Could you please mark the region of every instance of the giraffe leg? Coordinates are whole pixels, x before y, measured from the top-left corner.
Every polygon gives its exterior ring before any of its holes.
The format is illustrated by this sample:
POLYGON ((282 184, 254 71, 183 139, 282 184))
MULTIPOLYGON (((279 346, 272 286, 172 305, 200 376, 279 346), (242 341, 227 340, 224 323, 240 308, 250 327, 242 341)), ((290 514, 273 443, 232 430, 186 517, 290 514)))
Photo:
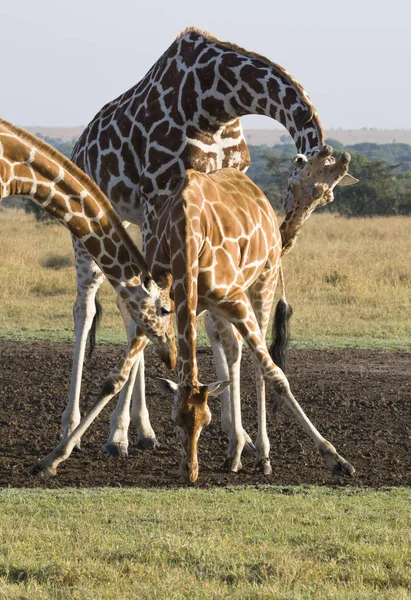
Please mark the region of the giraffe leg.
MULTIPOLYGON (((270 262, 268 267, 261 273, 259 277, 248 290, 248 294, 259 328, 262 338, 265 339, 278 276, 278 269, 270 262)), ((265 384, 259 363, 254 354, 253 359, 255 368, 256 390, 258 413, 258 426, 256 442, 256 454, 255 469, 260 471, 265 475, 272 475, 272 469, 269 456, 270 450, 270 444, 267 431, 266 406, 265 384)))
MULTIPOLYGON (((102 272, 85 251, 74 242, 75 256, 76 262, 77 296, 73 311, 75 335, 75 346, 72 367, 68 404, 62 415, 62 438, 66 439, 77 426, 81 419, 80 408, 80 396, 83 368, 87 339, 95 314, 95 299, 97 291, 104 279, 102 272)), ((80 449, 80 438, 75 446, 80 449)))
POLYGON ((146 404, 145 385, 145 371, 144 352, 141 352, 138 362, 136 377, 136 384, 133 388, 131 411, 131 420, 138 434, 137 443, 137 448, 144 450, 147 449, 155 449, 159 447, 159 442, 158 442, 154 431, 151 426, 150 422, 148 409, 146 404))
POLYGON ((251 305, 246 295, 242 292, 237 291, 235 295, 229 302, 221 303, 217 310, 235 325, 254 354, 259 364, 265 382, 273 387, 275 392, 280 395, 280 400, 294 416, 310 437, 325 462, 332 472, 337 475, 353 475, 355 471, 352 465, 338 453, 332 444, 323 437, 311 422, 293 395, 288 381, 281 369, 275 365, 270 356, 251 305))
MULTIPOLYGON (((144 364, 144 355, 142 351, 138 357, 135 365, 131 371, 127 382, 121 391, 117 405, 110 417, 110 433, 107 441, 103 448, 103 452, 112 456, 127 457, 129 443, 128 432, 130 421, 130 403, 131 405, 131 419, 138 433, 137 447, 141 449, 151 449, 159 446, 151 426, 145 399, 144 364)), ((117 304, 128 332, 129 341, 135 334, 135 326, 122 300, 117 296, 117 304)))
POLYGON ((49 455, 37 463, 30 469, 30 473, 34 475, 40 474, 51 475, 55 475, 58 465, 69 457, 72 451, 81 437, 108 402, 121 390, 128 378, 131 370, 135 363, 138 355, 143 349, 149 340, 144 336, 136 336, 129 343, 122 357, 108 377, 97 400, 87 414, 83 417, 78 425, 67 438, 62 440, 49 455))
POLYGON ((265 475, 272 475, 272 470, 269 456, 270 450, 270 444, 267 432, 266 412, 265 383, 262 377, 260 368, 258 364, 256 364, 255 374, 256 382, 256 389, 258 413, 258 427, 256 441, 256 452, 255 469, 260 471, 265 475))
POLYGON ((130 422, 130 407, 132 391, 136 376, 138 365, 137 366, 138 358, 130 371, 128 379, 122 389, 116 406, 110 416, 110 433, 106 443, 102 449, 102 453, 115 457, 127 458, 128 454, 128 447, 129 445, 128 434, 130 422))
MULTIPOLYGON (((221 427, 229 439, 228 458, 224 466, 232 466, 232 458, 236 445, 242 445, 242 454, 255 456, 255 447, 250 437, 241 425, 242 430, 238 429, 242 418, 237 416, 237 411, 241 410, 240 387, 240 370, 242 339, 236 331, 228 321, 206 311, 205 320, 206 330, 212 346, 218 380, 230 380, 232 386, 220 394, 221 402, 221 427), (233 426, 233 413, 232 408, 235 402, 236 409, 235 417, 237 425, 233 426)), ((241 462, 236 460, 234 466, 235 470, 240 470, 241 462)))

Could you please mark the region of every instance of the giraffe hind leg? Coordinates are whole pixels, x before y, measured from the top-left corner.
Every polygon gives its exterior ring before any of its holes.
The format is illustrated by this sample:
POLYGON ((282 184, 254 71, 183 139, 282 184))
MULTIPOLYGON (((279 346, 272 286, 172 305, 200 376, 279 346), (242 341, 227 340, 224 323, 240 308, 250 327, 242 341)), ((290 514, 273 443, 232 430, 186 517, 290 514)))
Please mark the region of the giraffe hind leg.
POLYGON ((236 428, 237 414, 232 411, 234 401, 240 404, 240 368, 242 339, 233 327, 227 320, 207 312, 205 316, 205 324, 207 333, 211 342, 218 379, 223 380, 229 380, 233 383, 226 391, 221 394, 221 425, 222 429, 229 439, 228 456, 223 465, 224 469, 236 472, 242 468, 241 461, 241 456, 255 456, 256 448, 250 437, 240 424, 236 428), (242 448, 240 454, 236 449, 240 444, 242 448), (237 456, 233 461, 233 455, 237 456))

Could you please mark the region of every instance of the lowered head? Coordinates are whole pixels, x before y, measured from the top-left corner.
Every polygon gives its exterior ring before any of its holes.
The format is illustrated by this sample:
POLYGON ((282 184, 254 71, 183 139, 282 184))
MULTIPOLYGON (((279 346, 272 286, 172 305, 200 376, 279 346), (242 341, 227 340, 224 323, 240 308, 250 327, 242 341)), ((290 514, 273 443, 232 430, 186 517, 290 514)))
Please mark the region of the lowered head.
POLYGON ((183 385, 179 386, 170 380, 158 378, 160 391, 173 397, 172 420, 176 427, 176 432, 182 448, 182 458, 180 464, 180 473, 185 481, 193 483, 198 479, 198 440, 202 429, 210 424, 211 418, 211 412, 208 406, 208 395, 220 395, 231 383, 228 381, 222 381, 207 385, 203 385, 198 382, 192 385, 183 385))

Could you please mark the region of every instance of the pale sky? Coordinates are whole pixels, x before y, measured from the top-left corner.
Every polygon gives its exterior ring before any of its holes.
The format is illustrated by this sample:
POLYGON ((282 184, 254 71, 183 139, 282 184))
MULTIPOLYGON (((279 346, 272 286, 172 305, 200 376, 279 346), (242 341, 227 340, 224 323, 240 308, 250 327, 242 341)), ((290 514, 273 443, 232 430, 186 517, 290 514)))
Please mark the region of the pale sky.
MULTIPOLYGON (((285 67, 305 88, 317 109, 324 127, 349 129, 366 127, 411 129, 411 0, 391 0, 384 2, 372 0, 252 0, 147 0, 143 2, 135 0, 0 0, 1 45, 2 49, 0 100, 0 116, 18 125, 69 126, 86 125, 103 105, 136 84, 184 28, 191 25, 208 30, 223 41, 230 41, 263 55, 285 67)), ((269 127, 276 124, 265 117, 246 117, 244 127, 269 127)))

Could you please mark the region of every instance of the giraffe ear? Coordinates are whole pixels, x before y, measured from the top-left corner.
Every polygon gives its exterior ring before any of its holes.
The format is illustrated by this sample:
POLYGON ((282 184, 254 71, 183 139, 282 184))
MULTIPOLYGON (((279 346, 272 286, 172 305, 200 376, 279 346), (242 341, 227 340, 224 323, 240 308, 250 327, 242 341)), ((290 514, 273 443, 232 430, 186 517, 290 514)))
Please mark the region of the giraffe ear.
POLYGON ((360 181, 356 178, 347 173, 338 183, 337 185, 343 186, 347 186, 352 185, 359 182, 360 181))
POLYGON ((231 381, 218 381, 211 384, 205 386, 210 396, 218 396, 224 391, 231 385, 231 381))
POLYGON ((307 157, 303 154, 297 154, 294 158, 292 162, 293 166, 295 167, 302 168, 308 161, 307 157))
POLYGON ((178 385, 172 381, 164 378, 156 378, 160 391, 166 395, 170 396, 174 396, 177 393, 178 389, 178 385))

